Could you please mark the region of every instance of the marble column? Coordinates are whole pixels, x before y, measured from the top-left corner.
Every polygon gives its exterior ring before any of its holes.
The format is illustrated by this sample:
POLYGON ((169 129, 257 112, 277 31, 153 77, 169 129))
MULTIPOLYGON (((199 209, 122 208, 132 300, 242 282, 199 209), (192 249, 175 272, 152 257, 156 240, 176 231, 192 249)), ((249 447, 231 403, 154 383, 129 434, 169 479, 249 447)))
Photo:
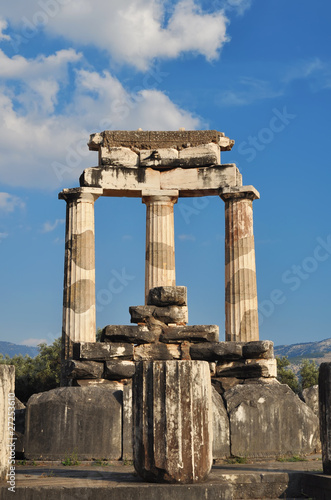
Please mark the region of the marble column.
POLYGON ((146 194, 143 193, 142 202, 146 204, 146 249, 145 272, 145 303, 147 304, 148 293, 150 289, 158 286, 176 286, 175 267, 174 217, 174 205, 178 199, 178 191, 170 191, 160 194, 160 191, 156 194, 152 193, 146 194))
POLYGON ((237 341, 246 342, 259 340, 258 311, 255 254, 253 227, 253 210, 252 201, 259 198, 259 193, 252 185, 233 188, 224 188, 220 196, 225 202, 225 340, 230 341, 237 341))
POLYGON ((212 467, 212 444, 213 438, 212 421, 211 381, 209 364, 204 361, 171 361, 142 361, 136 365, 136 370, 133 381, 133 447, 134 465, 137 472, 145 481, 154 482, 179 483, 185 484, 190 483, 203 482, 207 477, 212 467))
POLYGON ((65 257, 64 276, 62 343, 62 367, 64 362, 72 357, 72 347, 74 342, 95 342, 96 338, 95 278, 95 247, 94 224, 94 202, 104 192, 100 188, 75 188, 73 189, 64 189, 59 195, 59 199, 63 199, 67 202, 66 219, 65 257))

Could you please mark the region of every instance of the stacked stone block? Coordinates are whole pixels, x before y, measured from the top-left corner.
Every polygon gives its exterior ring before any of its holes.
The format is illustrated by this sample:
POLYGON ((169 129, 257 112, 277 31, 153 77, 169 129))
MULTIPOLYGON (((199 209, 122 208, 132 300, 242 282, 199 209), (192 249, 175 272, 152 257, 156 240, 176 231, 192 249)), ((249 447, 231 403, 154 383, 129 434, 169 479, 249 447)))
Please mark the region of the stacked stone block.
POLYGON ((101 381, 126 381, 132 379, 136 370, 136 364, 141 361, 174 360, 193 360, 208 361, 213 384, 221 394, 227 387, 242 383, 247 379, 264 379, 269 380, 277 376, 276 363, 273 352, 273 343, 268 341, 236 342, 219 342, 219 329, 217 325, 187 325, 187 294, 186 287, 156 287, 150 290, 148 297, 148 305, 130 307, 131 319, 137 325, 108 325, 103 330, 100 342, 85 342, 75 343, 73 349, 73 358, 66 363, 66 375, 74 381, 74 385, 85 385, 89 379, 91 384, 101 381))

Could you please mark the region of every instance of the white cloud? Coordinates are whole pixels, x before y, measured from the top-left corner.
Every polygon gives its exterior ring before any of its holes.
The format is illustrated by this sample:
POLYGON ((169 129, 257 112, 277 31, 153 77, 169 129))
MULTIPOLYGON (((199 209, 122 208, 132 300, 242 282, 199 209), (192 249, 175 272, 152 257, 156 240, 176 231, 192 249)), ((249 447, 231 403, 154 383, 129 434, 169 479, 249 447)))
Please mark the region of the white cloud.
POLYGON ((292 63, 290 67, 282 65, 278 70, 278 74, 268 81, 250 77, 242 77, 239 81, 231 83, 231 89, 224 91, 217 96, 215 100, 216 103, 223 106, 239 106, 248 105, 263 99, 272 99, 286 94, 292 82, 296 80, 305 80, 310 90, 316 92, 325 89, 331 88, 331 68, 330 64, 323 62, 318 58, 303 60, 292 63))
POLYGON ((11 59, 0 52, 4 65, 2 70, 4 84, 0 88, 0 148, 2 152, 0 159, 0 174, 3 183, 14 186, 34 187, 54 189, 74 182, 76 186, 82 170, 96 161, 96 155, 89 152, 86 144, 90 133, 107 129, 136 129, 175 130, 182 126, 190 130, 200 126, 200 119, 175 105, 162 91, 147 88, 159 84, 165 76, 156 69, 150 72, 142 78, 141 89, 131 93, 125 89, 119 81, 108 72, 98 73, 94 71, 88 71, 79 67, 80 56, 74 51, 61 51, 51 56, 30 60, 20 57, 11 59), (53 106, 61 96, 60 90, 66 90, 70 84, 70 101, 58 111, 53 106), (73 83, 65 80, 69 64, 74 64, 76 69, 73 83), (14 88, 11 84, 12 79, 16 79, 20 85, 14 88), (52 75, 53 88, 47 80, 48 73, 52 75))
POLYGON ((44 339, 29 338, 24 340, 19 344, 31 347, 35 347, 39 345, 38 344, 42 343, 46 343, 47 345, 47 341, 48 340, 44 339))
POLYGON ((55 230, 58 226, 65 223, 65 220, 63 219, 57 219, 52 223, 48 221, 43 224, 42 232, 45 233, 51 232, 55 230))
POLYGON ((226 106, 237 106, 248 105, 258 100, 274 98, 283 95, 284 91, 283 85, 278 89, 274 89, 270 82, 249 77, 243 77, 237 84, 237 89, 234 84, 233 89, 224 91, 217 99, 217 103, 226 106))
POLYGON ((25 207, 25 203, 18 197, 5 192, 0 192, 0 212, 3 212, 8 213, 12 212, 17 208, 21 208, 21 209, 25 207))
POLYGON ((41 29, 55 36, 59 35, 72 42, 84 45, 92 45, 108 52, 113 59, 121 63, 128 63, 144 71, 155 58, 174 58, 184 52, 195 52, 203 55, 209 60, 216 58, 223 45, 228 39, 226 35, 227 19, 222 9, 211 13, 203 12, 199 4, 192 0, 179 0, 173 4, 159 0, 93 0, 73 0, 66 2, 55 0, 48 2, 44 0, 18 0, 14 2, 6 2, 2 7, 2 15, 17 25, 19 36, 12 39, 13 46, 18 51, 21 43, 26 43, 41 29))
POLYGON ((10 36, 6 34, 3 33, 3 31, 7 29, 8 24, 4 19, 0 18, 0 42, 1 40, 5 40, 9 41, 10 40, 10 36))
POLYGON ((7 238, 9 234, 6 232, 0 232, 0 244, 2 240, 7 238))
POLYGON ((179 240, 182 241, 195 241, 196 239, 194 235, 190 234, 179 234, 178 237, 179 240))
POLYGON ((232 8, 237 10, 238 14, 242 15, 245 11, 251 7, 252 1, 253 0, 226 0, 226 8, 232 8))

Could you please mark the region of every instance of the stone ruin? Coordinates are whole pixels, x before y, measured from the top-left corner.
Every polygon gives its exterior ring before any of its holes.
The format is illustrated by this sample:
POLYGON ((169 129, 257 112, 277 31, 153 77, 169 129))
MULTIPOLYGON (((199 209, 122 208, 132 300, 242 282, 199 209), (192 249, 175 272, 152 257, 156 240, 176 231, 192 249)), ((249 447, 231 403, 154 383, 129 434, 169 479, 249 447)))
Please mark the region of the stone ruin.
POLYGON ((319 448, 317 416, 286 386, 278 383, 272 341, 259 341, 256 275, 253 224, 253 201, 260 196, 253 186, 242 185, 242 176, 235 164, 221 164, 221 152, 230 150, 235 142, 216 130, 164 132, 139 131, 107 131, 90 136, 89 149, 98 152, 98 166, 86 169, 80 177, 80 187, 63 190, 58 196, 67 202, 64 285, 62 353, 62 388, 30 397, 27 411, 25 448, 27 458, 57 459, 75 448, 79 458, 133 459, 137 471, 145 480, 186 483, 203 481, 211 470, 212 460, 232 456, 261 457, 310 453, 319 448), (94 204, 100 196, 141 198, 146 207, 145 305, 129 307, 131 325, 108 325, 103 329, 101 342, 96 342, 94 204), (174 231, 174 207, 179 197, 219 196, 225 203, 225 341, 219 341, 219 327, 215 325, 188 325, 187 289, 176 285, 174 231))

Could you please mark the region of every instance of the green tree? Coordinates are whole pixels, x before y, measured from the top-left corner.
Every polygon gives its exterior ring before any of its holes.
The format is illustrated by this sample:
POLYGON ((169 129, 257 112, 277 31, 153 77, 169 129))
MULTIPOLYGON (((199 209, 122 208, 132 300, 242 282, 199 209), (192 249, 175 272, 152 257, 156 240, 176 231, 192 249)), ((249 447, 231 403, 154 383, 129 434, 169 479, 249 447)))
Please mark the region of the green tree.
POLYGON ((276 357, 277 363, 277 378, 279 382, 283 384, 287 384, 295 393, 299 393, 299 382, 297 377, 293 371, 290 367, 290 362, 287 356, 283 356, 281 357, 276 357))
POLYGON ((318 384, 319 367, 318 366, 316 362, 312 360, 304 359, 301 364, 299 373, 301 382, 302 389, 305 389, 313 386, 318 384))
POLYGON ((60 375, 61 363, 60 359, 61 345, 61 338, 54 340, 52 345, 48 346, 44 343, 38 345, 40 351, 34 359, 29 356, 15 355, 12 359, 8 355, 0 358, 0 363, 3 363, 15 366, 15 395, 25 404, 32 394, 49 390, 59 386, 60 380, 60 375))
POLYGON ((96 341, 99 342, 100 342, 101 338, 101 336, 103 329, 98 327, 97 329, 96 336, 96 341))

